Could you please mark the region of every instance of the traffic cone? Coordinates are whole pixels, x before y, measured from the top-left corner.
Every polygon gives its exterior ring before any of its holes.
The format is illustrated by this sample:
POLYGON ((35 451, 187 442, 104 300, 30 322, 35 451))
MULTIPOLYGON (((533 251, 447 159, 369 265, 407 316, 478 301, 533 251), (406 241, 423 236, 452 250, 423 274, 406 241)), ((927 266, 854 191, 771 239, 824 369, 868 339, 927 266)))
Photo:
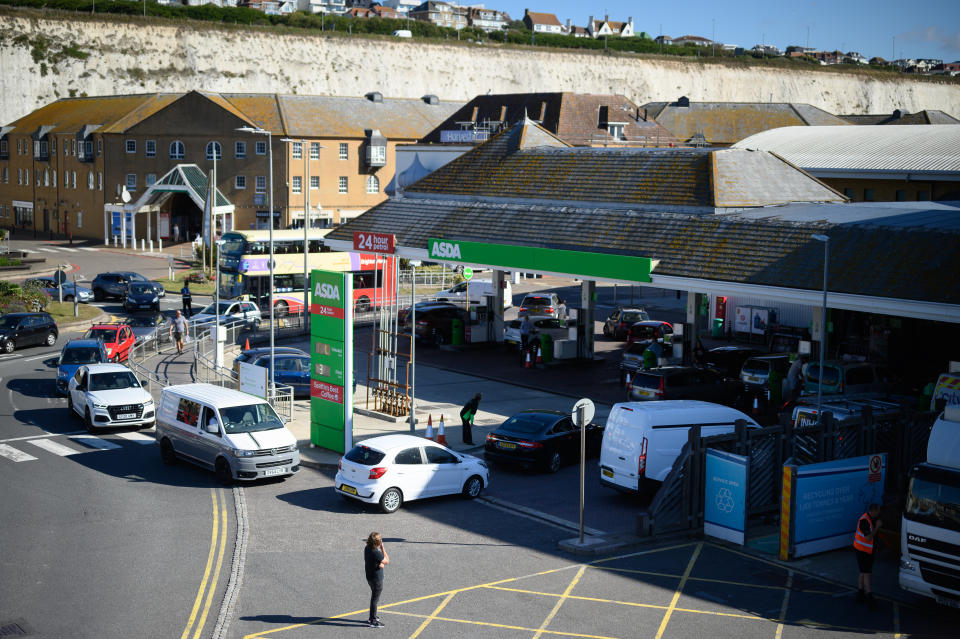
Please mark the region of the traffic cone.
POLYGON ((436 442, 444 446, 447 446, 447 443, 445 435, 444 417, 445 416, 441 415, 438 430, 436 442))
POLYGON ((543 366, 541 345, 538 342, 537 346, 536 357, 536 366, 539 368, 543 366))
POLYGON ((245 351, 250 349, 249 338, 246 338, 244 349, 245 351))
POLYGON ((525 354, 525 359, 524 368, 528 369, 532 367, 531 360, 530 351, 526 349, 525 354))
POLYGON ((753 404, 752 411, 754 415, 759 414, 758 398, 755 396, 753 400, 753 404))
POLYGON ((433 432, 432 419, 432 415, 428 415, 428 420, 425 437, 426 439, 433 440, 434 436, 433 432))
POLYGON ((631 375, 629 371, 627 371, 625 375, 625 387, 630 389, 631 385, 631 375))

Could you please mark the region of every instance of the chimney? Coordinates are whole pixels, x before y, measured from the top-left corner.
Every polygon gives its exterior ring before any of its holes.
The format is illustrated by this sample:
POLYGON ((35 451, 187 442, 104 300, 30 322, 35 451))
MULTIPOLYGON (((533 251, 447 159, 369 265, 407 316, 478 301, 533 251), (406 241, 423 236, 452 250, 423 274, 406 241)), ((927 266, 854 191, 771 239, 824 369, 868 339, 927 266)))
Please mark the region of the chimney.
POLYGON ((566 23, 566 31, 569 33, 570 30, 571 20, 570 18, 567 18, 566 23))
POLYGON ((427 104, 430 105, 435 105, 439 104, 439 100, 438 96, 432 94, 428 94, 421 97, 421 99, 427 104))
POLYGON ((364 95, 366 98, 372 102, 377 103, 383 103, 383 98, 382 93, 374 91, 376 92, 370 92, 364 95))
POLYGON ((609 22, 609 14, 605 14, 604 22, 609 22))

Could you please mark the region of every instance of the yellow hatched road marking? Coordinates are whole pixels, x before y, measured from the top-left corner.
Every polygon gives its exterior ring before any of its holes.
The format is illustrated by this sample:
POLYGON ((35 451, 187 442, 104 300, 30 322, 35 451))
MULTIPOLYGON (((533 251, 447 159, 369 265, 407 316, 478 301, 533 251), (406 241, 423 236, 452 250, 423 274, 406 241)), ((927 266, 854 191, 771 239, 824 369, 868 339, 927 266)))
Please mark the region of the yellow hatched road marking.
POLYGON ((784 593, 778 621, 775 633, 775 639, 781 639, 783 630, 783 625, 786 617, 793 580, 793 571, 788 571, 787 586, 784 593))
MULTIPOLYGON (((781 586, 761 584, 756 584, 711 578, 689 577, 687 581, 693 581, 762 589, 783 590, 789 586, 781 586)), ((679 579, 683 575, 667 573, 610 567, 603 567, 591 566, 595 569, 612 572, 620 572, 679 579)), ((793 589, 794 592, 809 594, 833 595, 838 594, 834 591, 830 591, 811 589, 793 589)))
POLYGON ((694 564, 699 555, 703 545, 702 543, 698 543, 687 565, 673 596, 670 604, 666 611, 657 633, 654 639, 661 639, 682 592, 692 570, 694 564))
POLYGON ((894 635, 894 639, 900 639, 902 635, 900 631, 900 620, 899 605, 897 602, 893 602, 893 613, 894 635))
MULTIPOLYGON (((570 637, 579 637, 589 639, 617 639, 612 637, 561 631, 556 631, 544 629, 539 629, 489 622, 468 620, 455 618, 440 617, 436 617, 435 620, 457 623, 507 629, 521 631, 533 632, 570 637)), ((429 617, 426 615, 389 610, 390 614, 420 618, 429 617)))
POLYGON ((221 535, 217 561, 208 590, 203 612, 197 624, 196 630, 194 634, 194 639, 198 639, 204 627, 218 582, 218 578, 221 571, 225 551, 227 528, 227 516, 225 496, 221 488, 219 491, 220 495, 221 513, 221 535))
POLYGON ((442 611, 455 595, 457 593, 449 593, 444 599, 435 609, 431 615, 425 619, 415 632, 410 637, 410 639, 416 639, 430 623, 432 620, 436 619, 438 614, 442 611))
POLYGON ((188 619, 187 624, 181 636, 181 639, 187 639, 194 624, 200 607, 210 574, 217 545, 217 538, 219 522, 219 518, 216 489, 211 488, 211 493, 213 516, 213 520, 210 547, 205 569, 201 583, 196 596, 194 604, 188 619))
POLYGON ((586 565, 581 565, 575 576, 568 585, 564 592, 559 598, 551 611, 543 622, 532 639, 538 639, 557 613, 564 602, 570 595, 571 592, 583 575, 587 567, 586 565))

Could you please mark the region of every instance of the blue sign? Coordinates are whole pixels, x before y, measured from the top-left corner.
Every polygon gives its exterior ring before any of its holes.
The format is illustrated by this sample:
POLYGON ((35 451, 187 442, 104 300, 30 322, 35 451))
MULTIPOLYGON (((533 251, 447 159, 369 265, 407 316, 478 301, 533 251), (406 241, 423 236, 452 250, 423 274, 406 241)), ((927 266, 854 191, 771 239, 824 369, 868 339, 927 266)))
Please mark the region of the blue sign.
POLYGON ((704 493, 704 530, 705 534, 743 545, 745 541, 746 515, 747 511, 746 505, 747 495, 749 458, 743 456, 711 449, 706 449, 706 469, 704 493))
POLYGON ((854 533, 858 520, 871 503, 881 504, 887 464, 886 454, 879 454, 808 465, 797 467, 795 486, 795 505, 793 509, 793 527, 794 558, 852 545, 854 533))

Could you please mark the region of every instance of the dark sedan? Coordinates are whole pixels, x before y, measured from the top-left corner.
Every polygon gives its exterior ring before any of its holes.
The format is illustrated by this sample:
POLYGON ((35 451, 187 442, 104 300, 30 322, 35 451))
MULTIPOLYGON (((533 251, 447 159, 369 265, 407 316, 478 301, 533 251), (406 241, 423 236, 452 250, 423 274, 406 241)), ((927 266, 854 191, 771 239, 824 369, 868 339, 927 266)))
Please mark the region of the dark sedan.
MULTIPOLYGON (((486 437, 484 456, 489 461, 541 468, 548 472, 556 473, 564 462, 578 461, 580 454, 580 429, 573 424, 570 414, 558 411, 542 410, 527 410, 512 416, 486 437)), ((591 422, 586 429, 586 446, 588 456, 599 454, 604 427, 591 422)))
POLYGON ((151 310, 159 313, 159 298, 155 288, 150 282, 131 282, 128 287, 125 299, 123 305, 126 312, 146 311, 151 310))
POLYGON ((713 370, 686 366, 667 366, 635 372, 627 395, 630 401, 694 399, 733 406, 742 387, 740 380, 726 378, 713 370))
POLYGON ((743 363, 748 359, 763 354, 761 350, 745 345, 726 345, 713 348, 706 352, 703 361, 703 367, 711 369, 726 377, 733 378, 739 378, 743 363))

